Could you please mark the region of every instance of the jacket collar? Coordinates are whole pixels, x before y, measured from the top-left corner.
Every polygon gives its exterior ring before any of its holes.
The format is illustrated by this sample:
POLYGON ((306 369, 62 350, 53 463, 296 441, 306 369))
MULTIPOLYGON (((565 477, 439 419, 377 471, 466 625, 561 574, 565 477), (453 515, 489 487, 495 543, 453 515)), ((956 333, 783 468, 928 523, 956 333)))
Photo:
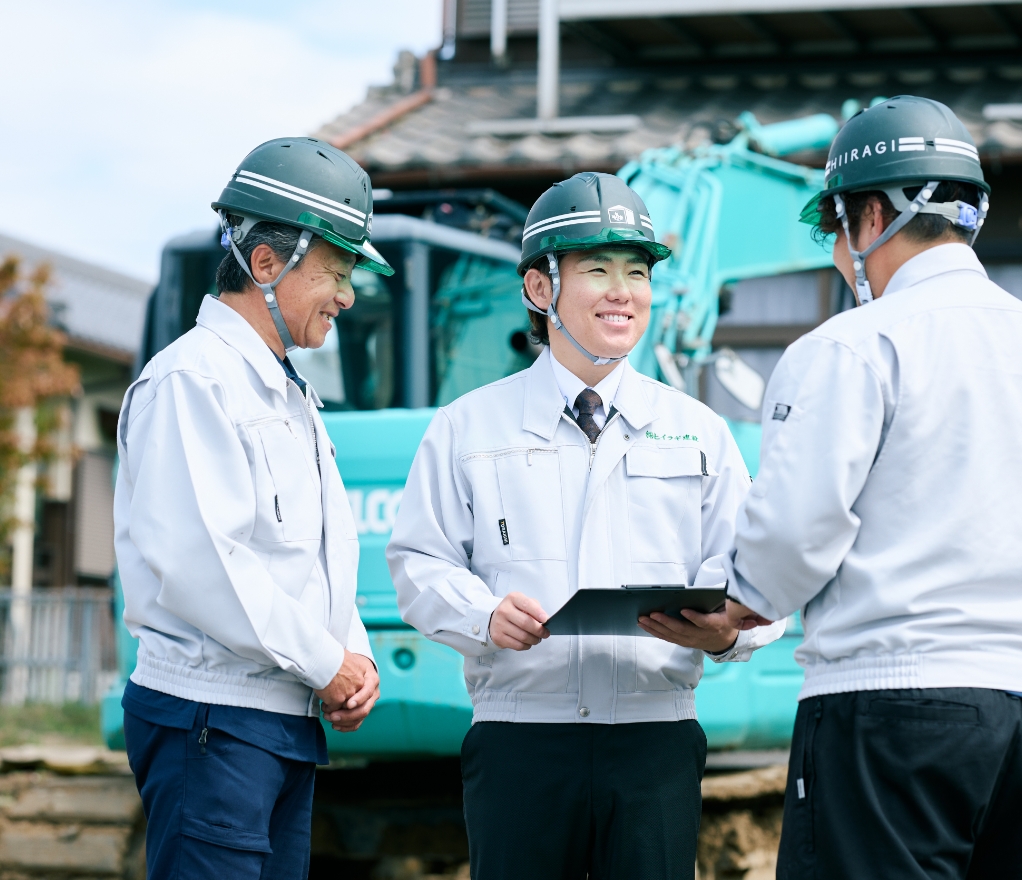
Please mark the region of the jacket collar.
POLYGON ((950 243, 928 249, 906 261, 893 275, 884 292, 883 296, 911 287, 938 275, 956 271, 975 271, 986 277, 985 270, 971 247, 963 243, 950 243))
POLYGON ((248 322, 238 312, 208 294, 203 300, 196 321, 197 325, 208 329, 241 354, 268 388, 279 393, 286 399, 287 393, 287 378, 272 351, 248 322))
MULTIPOLYGON (((526 373, 526 391, 524 405, 523 429, 539 436, 548 441, 552 439, 564 409, 565 404, 552 369, 549 350, 547 347, 526 373)), ((643 428, 656 418, 656 414, 646 398, 642 385, 642 379, 628 361, 624 361, 619 385, 613 401, 614 409, 636 430, 643 428)))
POLYGON ((614 399, 614 407, 634 430, 638 431, 644 428, 656 419, 657 415, 647 398, 645 393, 643 377, 634 369, 629 361, 624 361, 624 368, 619 387, 614 399))

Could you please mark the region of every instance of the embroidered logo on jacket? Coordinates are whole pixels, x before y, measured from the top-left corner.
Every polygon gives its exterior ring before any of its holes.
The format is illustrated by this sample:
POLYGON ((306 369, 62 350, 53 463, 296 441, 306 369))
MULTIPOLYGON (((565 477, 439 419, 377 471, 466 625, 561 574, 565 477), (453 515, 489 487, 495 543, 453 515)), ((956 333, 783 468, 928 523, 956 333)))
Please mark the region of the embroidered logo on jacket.
POLYGON ((499 519, 499 527, 503 545, 509 545, 509 540, 507 528, 505 519, 499 519))
POLYGON ((646 439, 676 441, 685 440, 698 441, 699 437, 693 434, 675 435, 666 434, 662 435, 646 430, 645 435, 646 439))

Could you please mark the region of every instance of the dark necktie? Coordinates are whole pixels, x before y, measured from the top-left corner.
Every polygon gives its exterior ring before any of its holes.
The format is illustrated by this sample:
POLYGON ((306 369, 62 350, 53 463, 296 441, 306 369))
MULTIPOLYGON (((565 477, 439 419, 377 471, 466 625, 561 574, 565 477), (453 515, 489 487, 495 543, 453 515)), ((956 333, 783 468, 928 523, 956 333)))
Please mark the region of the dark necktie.
POLYGON ((590 388, 586 388, 576 397, 575 407, 578 411, 577 423, 586 435, 591 443, 595 443, 601 431, 594 418, 595 411, 603 404, 598 392, 590 388))

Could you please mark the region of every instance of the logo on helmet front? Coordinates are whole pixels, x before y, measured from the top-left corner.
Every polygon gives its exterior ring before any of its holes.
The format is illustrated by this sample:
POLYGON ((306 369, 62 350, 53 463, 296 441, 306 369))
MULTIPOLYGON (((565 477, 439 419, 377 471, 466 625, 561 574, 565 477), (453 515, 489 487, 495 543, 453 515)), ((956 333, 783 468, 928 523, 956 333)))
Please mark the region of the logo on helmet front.
POLYGON ((369 214, 366 224, 366 229, 367 235, 371 236, 372 232, 373 215, 369 214))
POLYGON ((609 222, 631 225, 635 225, 634 215, 633 211, 623 206, 619 205, 608 208, 608 218, 609 222))

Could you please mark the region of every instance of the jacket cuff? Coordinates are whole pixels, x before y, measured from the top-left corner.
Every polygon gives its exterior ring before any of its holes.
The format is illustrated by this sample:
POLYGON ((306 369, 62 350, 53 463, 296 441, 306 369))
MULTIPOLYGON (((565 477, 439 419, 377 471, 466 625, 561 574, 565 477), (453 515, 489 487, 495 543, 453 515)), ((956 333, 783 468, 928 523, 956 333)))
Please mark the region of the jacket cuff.
POLYGON ((480 656, 500 650, 491 640, 489 632, 489 625, 493 612, 500 604, 502 597, 489 595, 481 598, 473 607, 470 613, 466 615, 462 626, 461 633, 479 644, 481 650, 472 653, 480 656))
POLYGON ((378 671, 378 665, 375 660, 367 632, 356 609, 353 613, 346 646, 348 651, 365 657, 371 661, 378 671))
POLYGON ((322 647, 318 656, 300 680, 305 684, 315 690, 325 688, 337 673, 343 664, 345 648, 331 635, 324 630, 322 647))
POLYGON ((744 662, 750 660, 755 648, 750 645, 753 630, 740 631, 734 645, 726 651, 721 653, 703 652, 716 663, 733 662, 744 662))

